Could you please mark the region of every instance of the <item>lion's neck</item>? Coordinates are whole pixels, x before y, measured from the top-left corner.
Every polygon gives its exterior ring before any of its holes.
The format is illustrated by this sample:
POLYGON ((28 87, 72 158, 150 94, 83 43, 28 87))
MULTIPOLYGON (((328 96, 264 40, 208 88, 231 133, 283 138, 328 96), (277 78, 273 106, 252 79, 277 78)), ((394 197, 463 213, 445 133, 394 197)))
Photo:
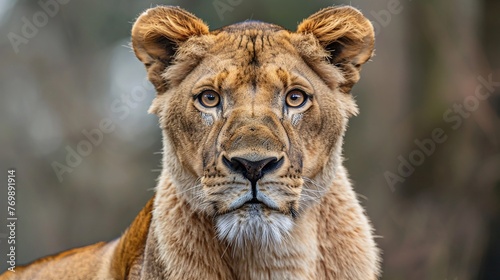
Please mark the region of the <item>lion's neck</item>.
POLYGON ((186 201, 178 196, 176 189, 170 182, 163 182, 156 195, 154 211, 145 254, 145 266, 142 277, 158 279, 164 278, 173 279, 282 279, 298 278, 306 279, 313 274, 317 248, 316 228, 315 224, 317 219, 313 215, 314 211, 310 211, 298 220, 294 230, 289 239, 278 246, 269 248, 264 251, 250 246, 246 248, 234 248, 223 243, 217 238, 212 220, 192 210, 186 201))

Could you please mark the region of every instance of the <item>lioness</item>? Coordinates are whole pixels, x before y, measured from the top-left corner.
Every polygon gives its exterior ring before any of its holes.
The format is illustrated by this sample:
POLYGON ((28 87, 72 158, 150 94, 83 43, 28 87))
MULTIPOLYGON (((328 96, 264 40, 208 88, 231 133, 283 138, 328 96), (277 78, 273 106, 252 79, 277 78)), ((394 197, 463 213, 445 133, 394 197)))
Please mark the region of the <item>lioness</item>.
POLYGON ((211 31, 201 19, 178 7, 160 6, 146 11, 136 21, 132 30, 132 46, 137 57, 145 64, 149 78, 158 93, 149 111, 158 115, 164 138, 163 170, 154 196, 123 235, 117 240, 72 250, 39 260, 12 273, 7 271, 0 279, 315 279, 346 279, 365 280, 376 279, 379 273, 379 253, 372 236, 372 228, 355 195, 342 162, 342 144, 348 118, 358 113, 350 91, 358 80, 360 68, 373 54, 374 32, 371 23, 357 10, 348 6, 325 8, 299 23, 296 33, 269 23, 247 21, 211 31))

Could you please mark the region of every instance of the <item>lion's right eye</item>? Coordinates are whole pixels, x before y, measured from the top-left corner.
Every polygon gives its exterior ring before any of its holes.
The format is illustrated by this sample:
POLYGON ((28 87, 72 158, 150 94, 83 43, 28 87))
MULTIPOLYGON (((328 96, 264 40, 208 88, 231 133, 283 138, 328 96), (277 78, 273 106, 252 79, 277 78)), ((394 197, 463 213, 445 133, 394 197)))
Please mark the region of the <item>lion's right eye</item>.
POLYGON ((305 104, 308 98, 308 97, 303 91, 296 89, 294 89, 287 93, 286 98, 286 103, 289 107, 296 108, 300 107, 305 104))
POLYGON ((205 106, 203 107, 212 108, 218 106, 220 102, 220 97, 218 93, 212 90, 204 90, 198 97, 198 99, 201 105, 205 106))

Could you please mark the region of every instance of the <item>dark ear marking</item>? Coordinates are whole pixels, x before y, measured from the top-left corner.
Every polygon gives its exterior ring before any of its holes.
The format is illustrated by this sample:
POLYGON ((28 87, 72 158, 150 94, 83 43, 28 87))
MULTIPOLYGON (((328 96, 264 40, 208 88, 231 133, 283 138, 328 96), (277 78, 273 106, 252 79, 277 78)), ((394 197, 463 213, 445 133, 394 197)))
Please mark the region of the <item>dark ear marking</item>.
POLYGON ((327 58, 328 62, 332 64, 335 64, 336 66, 341 64, 338 60, 343 48, 342 44, 340 44, 340 42, 335 41, 325 46, 325 50, 330 54, 327 58))

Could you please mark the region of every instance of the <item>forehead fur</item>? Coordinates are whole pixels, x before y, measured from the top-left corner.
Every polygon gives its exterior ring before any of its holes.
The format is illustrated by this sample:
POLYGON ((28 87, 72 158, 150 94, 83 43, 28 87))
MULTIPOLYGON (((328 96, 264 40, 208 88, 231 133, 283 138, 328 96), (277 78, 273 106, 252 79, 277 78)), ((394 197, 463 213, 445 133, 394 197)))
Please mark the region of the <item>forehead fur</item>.
MULTIPOLYGON (((210 33, 211 34, 191 38, 179 46, 173 64, 163 73, 163 78, 172 86, 176 86, 205 58, 215 58, 214 60, 220 62, 224 61, 228 65, 238 66, 242 70, 252 68, 256 70, 264 64, 276 63, 278 67, 286 65, 289 69, 294 68, 293 62, 302 61, 314 71, 329 87, 333 88, 345 81, 339 69, 327 62, 328 54, 312 34, 301 34, 292 32, 277 25, 256 21, 247 21, 223 27, 210 33)), ((242 75, 247 77, 243 80, 250 81, 249 76, 253 73, 242 71, 242 75)))
POLYGON ((213 33, 225 32, 230 33, 237 33, 246 30, 256 30, 271 31, 275 31, 284 30, 284 28, 280 26, 273 24, 263 22, 259 21, 248 20, 248 21, 241 22, 226 26, 212 32, 213 33))

